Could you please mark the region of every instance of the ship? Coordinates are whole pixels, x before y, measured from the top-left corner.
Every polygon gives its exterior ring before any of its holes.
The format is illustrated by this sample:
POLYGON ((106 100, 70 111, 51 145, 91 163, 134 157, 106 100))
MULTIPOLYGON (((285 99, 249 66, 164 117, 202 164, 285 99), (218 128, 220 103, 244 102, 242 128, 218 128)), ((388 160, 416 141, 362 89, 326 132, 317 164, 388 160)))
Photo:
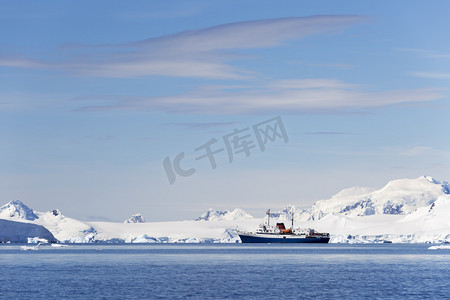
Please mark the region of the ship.
POLYGON ((294 229, 294 215, 292 211, 291 216, 291 228, 286 228, 284 223, 276 223, 276 226, 270 226, 270 209, 265 213, 268 215, 267 219, 267 223, 263 224, 254 232, 237 231, 242 243, 328 243, 330 239, 329 233, 320 233, 310 228, 301 230, 300 228, 294 229))

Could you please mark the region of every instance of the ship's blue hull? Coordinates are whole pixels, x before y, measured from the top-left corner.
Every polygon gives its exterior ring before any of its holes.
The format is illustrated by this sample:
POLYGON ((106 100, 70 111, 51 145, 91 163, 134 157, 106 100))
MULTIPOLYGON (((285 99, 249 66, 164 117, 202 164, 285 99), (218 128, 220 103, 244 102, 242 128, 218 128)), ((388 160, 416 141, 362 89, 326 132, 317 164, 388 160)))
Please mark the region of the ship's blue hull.
POLYGON ((239 234, 240 240, 241 238, 242 243, 328 243, 330 238, 328 237, 283 237, 279 236, 269 237, 260 237, 252 235, 243 235, 239 234))

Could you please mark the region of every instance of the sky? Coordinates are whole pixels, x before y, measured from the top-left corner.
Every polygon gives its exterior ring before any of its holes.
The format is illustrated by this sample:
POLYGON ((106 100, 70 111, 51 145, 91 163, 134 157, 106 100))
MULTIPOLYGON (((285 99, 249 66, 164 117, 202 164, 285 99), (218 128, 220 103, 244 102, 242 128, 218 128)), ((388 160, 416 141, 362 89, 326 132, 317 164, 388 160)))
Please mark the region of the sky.
POLYGON ((0 1, 0 198, 3 203, 18 199, 39 212, 59 208, 64 215, 87 221, 122 221, 139 212, 149 221, 193 220, 209 208, 224 210, 239 207, 256 216, 263 216, 267 208, 280 209, 290 204, 306 208, 319 199, 327 199, 341 190, 353 186, 383 187, 390 180, 428 175, 440 181, 450 181, 450 144, 448 136, 450 121, 450 41, 448 37, 450 2, 444 1, 214 1, 193 1, 0 1))

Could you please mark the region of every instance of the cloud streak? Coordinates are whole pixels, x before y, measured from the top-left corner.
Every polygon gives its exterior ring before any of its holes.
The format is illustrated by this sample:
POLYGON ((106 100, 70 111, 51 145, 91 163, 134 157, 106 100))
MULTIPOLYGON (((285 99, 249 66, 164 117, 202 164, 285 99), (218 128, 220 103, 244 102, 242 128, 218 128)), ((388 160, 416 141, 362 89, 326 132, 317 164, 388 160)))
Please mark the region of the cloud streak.
POLYGON ((10 57, 0 58, 0 66, 40 69, 54 69, 67 71, 82 76, 127 78, 154 75, 219 79, 245 79, 251 75, 249 71, 232 66, 230 62, 243 57, 238 51, 244 49, 278 47, 289 41, 303 38, 311 35, 327 33, 336 33, 351 25, 365 21, 367 17, 338 15, 340 16, 319 16, 267 19, 224 24, 207 28, 186 31, 124 44, 91 46, 87 45, 67 45, 62 49, 64 53, 63 58, 58 61, 45 61, 37 59, 10 57))
POLYGON ((306 135, 348 135, 352 133, 347 132, 343 132, 327 131, 321 131, 319 132, 305 132, 306 135))
POLYGON ((416 53, 426 58, 435 59, 446 59, 444 60, 450 59, 450 53, 446 52, 442 52, 434 50, 427 49, 407 48, 401 48, 397 49, 397 50, 405 52, 416 53))
POLYGON ((450 79, 450 73, 434 72, 411 72, 410 75, 421 78, 438 79, 442 79, 446 80, 450 79))
POLYGON ((175 113, 239 114, 254 114, 270 112, 289 113, 335 113, 354 112, 355 110, 393 105, 422 102, 436 100, 443 97, 442 91, 435 89, 422 89, 406 90, 376 91, 372 92, 364 90, 361 86, 349 84, 335 79, 294 79, 290 80, 279 80, 251 87, 247 85, 240 89, 234 86, 230 89, 213 86, 208 86, 175 96, 157 97, 133 96, 109 96, 110 103, 104 103, 108 96, 78 98, 78 101, 85 101, 92 104, 99 100, 100 105, 79 106, 78 111, 150 110, 158 110, 175 113))
POLYGON ((203 123, 199 122, 179 123, 174 122, 172 123, 167 123, 164 125, 168 125, 181 126, 187 128, 187 129, 200 130, 215 128, 219 128, 232 126, 236 124, 236 122, 209 122, 203 123))
POLYGON ((434 151, 433 148, 425 146, 416 146, 414 147, 409 149, 401 153, 401 155, 412 156, 418 156, 432 153, 434 151))

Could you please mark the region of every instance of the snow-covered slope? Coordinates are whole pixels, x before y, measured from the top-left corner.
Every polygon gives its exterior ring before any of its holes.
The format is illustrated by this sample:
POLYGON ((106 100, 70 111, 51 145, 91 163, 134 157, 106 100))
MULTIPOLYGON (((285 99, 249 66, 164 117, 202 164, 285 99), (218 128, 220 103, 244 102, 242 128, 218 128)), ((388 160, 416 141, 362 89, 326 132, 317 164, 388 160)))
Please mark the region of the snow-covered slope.
POLYGON ((450 242, 450 195, 444 195, 435 200, 433 204, 419 208, 415 212, 404 215, 382 214, 367 216, 357 216, 338 214, 329 214, 317 221, 310 221, 299 224, 304 227, 313 227, 318 230, 332 233, 333 237, 331 242, 373 242, 387 240, 394 242, 450 242))
POLYGON ((72 218, 67 217, 61 214, 55 216, 52 212, 36 212, 39 218, 34 221, 34 223, 41 225, 50 230, 57 239, 62 242, 84 243, 94 241, 95 233, 96 233, 95 229, 85 223, 72 218))
MULTIPOLYGON (((235 230, 238 225, 235 221, 226 221, 200 222, 192 220, 188 221, 162 222, 134 223, 88 222, 97 232, 95 239, 101 241, 135 243, 150 243, 154 242, 175 243, 215 242, 232 243, 239 241, 238 237, 235 230)), ((239 226, 246 229, 252 229, 259 225, 259 220, 255 219, 239 220, 239 226)))
POLYGON ((249 214, 241 209, 237 208, 232 211, 227 210, 223 211, 213 210, 211 207, 209 210, 196 219, 196 221, 221 221, 226 220, 230 221, 232 220, 251 219, 254 217, 249 214))
POLYGON ((310 220, 318 220, 329 214, 340 214, 352 216, 364 216, 385 214, 390 215, 403 215, 411 213, 422 207, 431 205, 439 197, 449 193, 449 186, 447 182, 439 182, 430 177, 423 176, 416 179, 402 179, 390 181, 386 186, 378 190, 374 190, 370 188, 363 188, 357 187, 346 189, 335 195, 331 199, 318 201, 312 206, 310 220))

